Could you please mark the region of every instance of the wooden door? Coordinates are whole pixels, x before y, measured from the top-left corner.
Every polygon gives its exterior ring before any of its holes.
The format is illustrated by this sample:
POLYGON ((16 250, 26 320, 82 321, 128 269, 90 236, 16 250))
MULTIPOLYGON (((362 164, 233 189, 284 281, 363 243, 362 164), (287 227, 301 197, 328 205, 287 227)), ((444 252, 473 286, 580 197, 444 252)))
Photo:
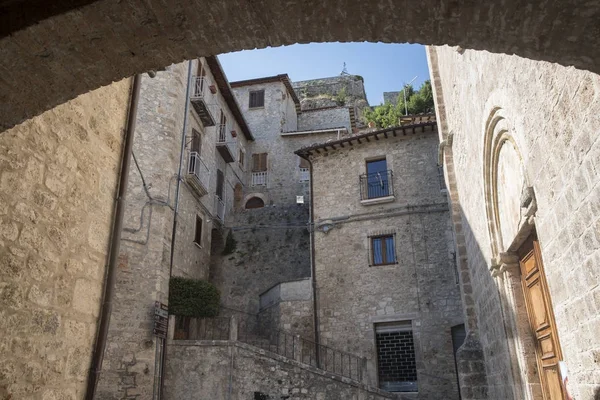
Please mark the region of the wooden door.
POLYGON ((544 400, 564 400, 558 362, 562 359, 562 355, 553 312, 552 304, 549 293, 544 272, 539 244, 535 236, 531 236, 524 244, 519 251, 520 264, 522 281, 526 302, 527 313, 535 343, 538 372, 544 400))

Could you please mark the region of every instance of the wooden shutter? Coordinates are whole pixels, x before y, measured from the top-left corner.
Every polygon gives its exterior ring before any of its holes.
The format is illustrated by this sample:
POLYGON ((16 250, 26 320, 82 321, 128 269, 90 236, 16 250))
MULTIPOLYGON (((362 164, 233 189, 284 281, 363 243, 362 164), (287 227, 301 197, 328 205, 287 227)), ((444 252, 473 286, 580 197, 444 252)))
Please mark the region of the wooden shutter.
POLYGON ((305 159, 301 157, 300 156, 299 168, 304 168, 308 169, 310 166, 309 161, 305 159))
POLYGON ((202 219, 200 216, 196 216, 196 222, 195 233, 194 242, 200 245, 201 245, 202 241, 202 219))
POLYGON ((224 176, 224 175, 221 170, 217 170, 217 180, 216 195, 221 199, 223 199, 224 176))
POLYGON ((264 90, 260 90, 258 91, 251 91, 249 94, 249 108, 253 108, 264 107, 264 90))
POLYGON ((191 151, 194 152, 200 153, 201 151, 201 137, 199 132, 194 129, 192 129, 192 134, 191 151))
POLYGON ((252 172, 262 172, 267 171, 267 153, 259 153, 257 154, 253 154, 252 157, 252 172))

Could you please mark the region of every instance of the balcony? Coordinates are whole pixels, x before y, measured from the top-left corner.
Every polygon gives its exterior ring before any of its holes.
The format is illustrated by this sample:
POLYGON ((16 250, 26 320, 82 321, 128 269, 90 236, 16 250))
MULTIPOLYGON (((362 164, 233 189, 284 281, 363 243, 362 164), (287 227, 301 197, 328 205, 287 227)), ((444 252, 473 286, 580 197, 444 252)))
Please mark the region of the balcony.
POLYGON ((236 147, 237 142, 235 138, 232 134, 232 126, 228 123, 223 124, 217 124, 217 141, 216 145, 217 149, 221 155, 225 162, 230 163, 235 161, 236 147))
POLYGON ((252 172, 252 175, 251 186, 267 186, 268 178, 268 172, 266 171, 263 171, 259 172, 252 172))
POLYGON ((300 168, 300 182, 309 182, 310 180, 310 172, 309 168, 300 168))
POLYGON ((213 95, 210 90, 210 83, 206 77, 193 77, 193 84, 191 90, 190 100, 193 107, 197 113, 205 127, 214 126, 216 122, 214 115, 214 102, 213 95))
POLYGON ((217 219, 223 224, 224 223, 225 211, 225 204, 224 199, 222 199, 217 195, 215 195, 215 207, 217 219))
POLYGON ((191 152, 189 156, 187 173, 186 180, 199 196, 203 196, 208 193, 209 177, 210 177, 208 168, 201 159, 197 152, 191 152))
POLYGON ((366 205, 390 202, 395 200, 393 184, 393 174, 391 170, 384 171, 368 174, 364 174, 360 176, 361 204, 366 205))

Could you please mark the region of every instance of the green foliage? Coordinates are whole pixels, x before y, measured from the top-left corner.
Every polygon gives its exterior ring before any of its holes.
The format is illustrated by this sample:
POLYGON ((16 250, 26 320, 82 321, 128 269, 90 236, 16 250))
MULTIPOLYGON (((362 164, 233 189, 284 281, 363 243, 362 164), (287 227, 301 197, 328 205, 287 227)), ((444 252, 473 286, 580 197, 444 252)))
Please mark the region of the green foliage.
POLYGON ((409 85, 399 93, 397 104, 396 106, 390 103, 386 103, 376 107, 372 110, 367 110, 364 115, 367 122, 374 122, 378 128, 386 128, 392 126, 397 126, 401 117, 405 115, 407 109, 409 115, 433 112, 434 104, 431 82, 427 80, 422 85, 418 91, 415 91, 411 85, 409 85), (404 101, 404 90, 406 90, 406 108, 404 101))
POLYGON ((348 98, 347 92, 345 87, 341 87, 343 88, 336 94, 334 99, 338 105, 339 106, 343 106, 345 105, 348 98))
POLYGON ((229 231, 228 235, 227 236, 224 248, 222 253, 223 255, 227 255, 232 254, 235 250, 237 246, 237 242, 233 236, 232 231, 229 231))
POLYGON ((219 314, 220 296, 218 289, 210 283, 205 281, 173 276, 170 280, 169 291, 169 313, 173 315, 191 317, 214 317, 219 314))

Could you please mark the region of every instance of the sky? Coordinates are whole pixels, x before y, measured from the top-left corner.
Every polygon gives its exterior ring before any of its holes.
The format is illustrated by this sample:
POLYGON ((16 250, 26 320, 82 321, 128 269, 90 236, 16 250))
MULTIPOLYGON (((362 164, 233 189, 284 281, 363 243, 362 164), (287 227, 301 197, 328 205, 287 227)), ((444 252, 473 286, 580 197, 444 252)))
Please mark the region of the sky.
POLYGON ((408 44, 360 43, 311 43, 256 50, 249 50, 219 55, 219 59, 229 80, 235 81, 287 73, 292 81, 297 81, 337 76, 342 72, 345 61, 347 73, 363 76, 369 105, 377 105, 383 102, 383 91, 400 91, 404 83, 408 83, 416 76, 413 86, 418 89, 424 80, 430 79, 424 46, 408 44))

